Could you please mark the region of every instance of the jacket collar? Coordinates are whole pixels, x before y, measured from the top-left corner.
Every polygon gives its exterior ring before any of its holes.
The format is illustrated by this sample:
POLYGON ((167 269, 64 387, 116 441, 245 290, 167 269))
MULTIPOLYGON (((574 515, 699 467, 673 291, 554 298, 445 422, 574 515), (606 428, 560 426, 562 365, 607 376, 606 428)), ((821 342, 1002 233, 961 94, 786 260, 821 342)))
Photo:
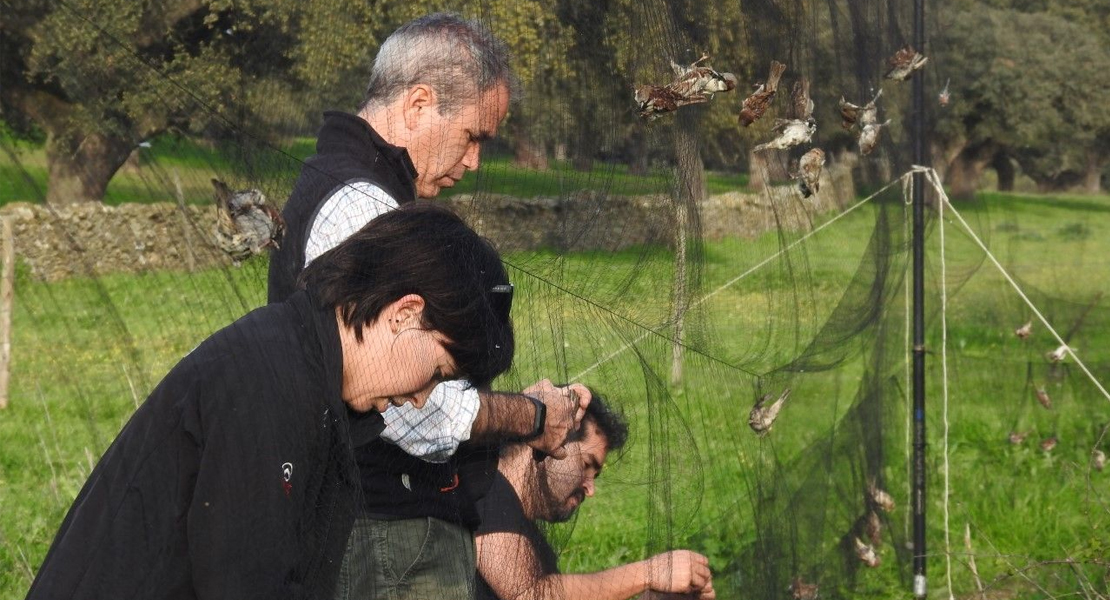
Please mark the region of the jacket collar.
POLYGON ((350 152, 370 166, 374 161, 375 154, 382 156, 398 175, 407 173, 409 182, 414 181, 418 173, 406 149, 388 143, 363 119, 359 116, 337 111, 325 111, 325 121, 319 133, 317 143, 317 154, 323 154, 345 152, 350 152))
POLYGON ((351 410, 342 399, 343 358, 337 319, 334 308, 322 306, 312 291, 300 290, 290 297, 288 301, 302 316, 302 322, 306 328, 306 352, 312 354, 322 367, 327 387, 327 404, 336 416, 344 415, 348 422, 352 446, 357 447, 370 442, 377 438, 384 429, 384 421, 378 411, 359 412, 351 410))

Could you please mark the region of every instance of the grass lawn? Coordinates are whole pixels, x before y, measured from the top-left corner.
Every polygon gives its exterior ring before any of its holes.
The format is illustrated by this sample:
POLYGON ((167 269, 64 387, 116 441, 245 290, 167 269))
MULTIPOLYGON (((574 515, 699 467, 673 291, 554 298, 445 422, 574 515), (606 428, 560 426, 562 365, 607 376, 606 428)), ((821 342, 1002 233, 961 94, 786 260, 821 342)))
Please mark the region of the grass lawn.
MULTIPOLYGON (((175 189, 175 178, 181 182, 182 195, 187 203, 207 203, 212 201, 211 177, 216 176, 236 185, 259 187, 271 197, 285 199, 304 159, 315 153, 315 141, 310 138, 296 138, 279 148, 266 147, 254 150, 244 160, 236 150, 217 147, 183 137, 163 135, 137 151, 138 165, 125 165, 109 183, 104 200, 106 204, 174 201, 164 191, 175 189)), ((555 196, 601 186, 610 194, 629 195, 657 193, 669 174, 659 170, 645 175, 629 174, 626 165, 596 161, 591 171, 577 171, 566 161, 551 161, 548 169, 542 171, 514 166, 510 157, 486 154, 478 173, 464 178, 457 187, 445 190, 443 196, 472 193, 477 189, 492 190, 517 197, 555 196)), ((47 167, 44 149, 39 145, 3 138, 0 143, 13 150, 15 158, 0 159, 0 205, 15 201, 38 202, 46 195, 47 167)), ((713 194, 745 188, 748 179, 746 174, 709 172, 707 176, 708 191, 713 194)))
MULTIPOLYGON (((715 293, 689 313, 682 384, 669 385, 671 343, 666 340, 672 256, 665 248, 637 248, 617 253, 557 254, 543 250, 505 256, 517 290, 518 359, 501 384, 512 389, 544 377, 566 380, 588 370, 583 380, 606 392, 632 421, 632 439, 622 457, 614 457, 575 522, 550 529, 566 570, 598 570, 669 547, 689 547, 710 555, 720 598, 750 597, 745 553, 773 512, 781 529, 780 545, 796 549, 781 568, 807 565, 807 576, 827 577, 841 565, 824 561, 851 520, 861 464, 875 459, 899 505, 885 520, 884 568, 859 573, 854 595, 878 598, 909 595, 895 556, 907 525, 906 400, 900 391, 905 374, 902 207, 894 201, 887 206, 893 240, 870 253, 878 211, 868 205, 743 278, 723 286, 803 234, 707 242, 698 289, 715 293), (746 426, 748 411, 760 381, 766 386, 789 385, 794 393, 771 434, 759 439, 746 426), (866 257, 892 262, 882 300, 884 326, 837 339, 866 309, 875 273, 866 257), (779 514, 754 502, 758 486, 770 483, 810 494, 778 498, 779 514), (881 427, 879 456, 861 455, 867 427, 881 427), (756 378, 800 354, 808 357, 806 369, 756 378), (860 390, 883 390, 875 404, 860 396, 860 390), (617 352, 631 341, 636 351, 617 352)), ((1088 457, 1110 408, 1070 360, 1053 367, 1042 356, 1056 345, 1039 323, 1025 342, 1012 334, 1031 314, 956 224, 945 227, 948 295, 948 488, 955 594, 965 596, 976 589, 962 541, 965 522, 971 526, 974 556, 983 581, 1020 598, 1045 596, 1014 572, 1036 561, 1104 559, 1110 551, 1109 473, 1087 472, 1088 457), (1051 412, 1038 405, 1030 386, 1045 386, 1055 401, 1051 412), (1048 435, 1060 441, 1051 453, 1036 447, 1048 435), (1023 445, 1008 444, 1010 431, 1029 433, 1023 445)), ((22 597, 65 513, 93 465, 152 385, 201 339, 264 301, 265 263, 250 260, 239 269, 119 276, 41 284, 20 273, 15 310, 11 407, 0 418, 0 599, 22 597)), ((1110 307, 1096 301, 1110 286, 1110 198, 989 196, 958 208, 1102 381, 1110 380, 1110 307)), ((934 220, 928 233, 928 492, 930 597, 945 598, 943 503, 945 485, 941 361, 939 230, 934 220)), ((1039 582, 1052 577, 1052 590, 1080 591, 1079 575, 1042 568, 1026 573, 1039 582)), ((523 191, 589 183, 568 174, 569 180, 521 181, 523 191)), ((488 161, 485 176, 518 177, 497 159, 488 161)), ((1095 580, 1096 589, 1106 594, 1106 580, 1095 580)))

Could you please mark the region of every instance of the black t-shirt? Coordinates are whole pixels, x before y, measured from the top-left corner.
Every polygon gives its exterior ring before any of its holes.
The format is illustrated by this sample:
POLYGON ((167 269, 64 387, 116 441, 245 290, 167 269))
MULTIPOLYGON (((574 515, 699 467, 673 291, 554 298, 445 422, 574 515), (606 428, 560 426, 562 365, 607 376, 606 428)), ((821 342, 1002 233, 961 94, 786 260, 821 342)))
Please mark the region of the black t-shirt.
MULTIPOLYGON (((534 521, 525 517, 520 499, 508 480, 498 471, 484 498, 476 504, 482 522, 474 535, 506 532, 519 534, 525 537, 533 547, 541 572, 533 575, 537 579, 542 576, 558 573, 557 557, 554 550, 534 521)), ((476 595, 477 600, 499 600, 480 573, 478 573, 476 595)), ((505 557, 498 561, 499 567, 505 569, 520 568, 514 557, 505 557)))

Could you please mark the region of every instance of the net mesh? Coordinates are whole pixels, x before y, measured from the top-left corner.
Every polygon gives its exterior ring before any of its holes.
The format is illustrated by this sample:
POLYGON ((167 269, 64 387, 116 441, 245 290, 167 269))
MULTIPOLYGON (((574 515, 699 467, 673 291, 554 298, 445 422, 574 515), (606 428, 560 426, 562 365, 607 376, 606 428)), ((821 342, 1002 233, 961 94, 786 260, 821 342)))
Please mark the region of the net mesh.
MULTIPOLYGON (((608 572, 592 591, 546 582, 520 597, 609 597, 630 574, 611 570, 679 548, 708 556, 718 598, 832 598, 907 594, 911 583, 910 209, 905 185, 912 165, 910 82, 885 79, 889 58, 911 41, 912 8, 907 2, 860 1, 648 2, 559 0, 555 2, 145 2, 0 0, 4 10, 2 209, 15 247, 9 402, 0 420, 3 433, 0 586, 5 597, 24 596, 100 457, 126 453, 111 443, 168 374, 204 340, 266 302, 270 249, 236 260, 218 247, 212 178, 236 191, 258 189, 272 207, 283 207, 311 155, 324 110, 356 111, 380 44, 402 23, 441 9, 476 19, 509 46, 522 94, 482 153, 482 166, 437 197, 497 247, 514 287, 515 360, 493 388, 517 392, 542 379, 588 384, 629 422, 629 443, 611 454, 596 490, 567 523, 536 523, 563 573, 608 572), (733 74, 736 87, 648 120, 637 89, 670 84, 679 76, 672 63, 733 74), (774 120, 794 118, 792 90, 807 79, 817 124, 810 140, 783 150, 752 150, 787 133, 774 120), (748 127, 737 126, 738 113, 776 59, 787 66, 768 112, 748 127), (842 127, 838 100, 866 105, 879 91, 876 149, 861 152, 860 129, 842 127), (814 147, 826 153, 818 191, 808 198, 799 187, 802 157, 814 147), (756 400, 786 397, 772 427, 761 435, 748 424, 756 400)), ((943 196, 929 186, 926 271, 928 562, 932 595, 1015 597, 1106 596, 1107 488, 1100 464, 1108 424, 1106 311, 1105 204, 1099 198, 957 197, 955 187, 975 192, 986 168, 1000 176, 1073 154, 1010 155, 973 133, 999 110, 967 56, 1010 69, 1002 8, 948 0, 928 5, 925 80, 929 150, 963 220, 935 218, 943 196), (975 240, 979 239, 1076 355, 1067 354, 975 240), (995 55, 969 42, 977 31, 1003 45, 995 55), (943 272, 938 232, 945 229, 943 272)), ((425 539, 469 538, 455 530, 412 529, 388 520, 342 549, 351 580, 370 580, 381 563, 396 569, 458 558, 420 554, 425 539), (388 552, 366 540, 392 538, 388 552)), ((352 503, 310 497, 318 522, 345 533, 364 498, 342 436, 323 440, 315 456, 342 456, 326 473, 351 489, 352 503)), ((295 574, 276 588, 293 595, 330 596, 340 568, 312 550, 289 551, 295 574)), ((548 568, 522 550, 483 557, 476 560, 529 582, 548 568)), ((565 465, 509 461, 536 477, 517 494, 543 497, 542 486, 582 475, 565 465)), ((215 379, 277 353, 262 336, 244 340, 215 379)), ((280 522, 281 511, 261 511, 222 531, 230 538, 280 522)), ((474 574, 456 571, 433 592, 412 587, 405 593, 470 594, 474 574)), ((285 443, 310 445, 282 425, 289 416, 260 410, 253 427, 274 426, 285 443)), ((298 374, 275 372, 281 402, 297 404, 298 374)), ((306 549, 336 548, 335 541, 317 528, 297 532, 306 549)), ((434 481, 446 471, 412 460, 405 474, 434 481)), ((215 558, 238 542, 215 535, 200 552, 215 558)), ((230 440, 227 452, 253 457, 248 442, 230 440)), ((451 462, 489 464, 489 450, 451 462)), ((271 584, 244 565, 243 583, 271 584)), ((653 581, 674 564, 652 562, 653 581)))

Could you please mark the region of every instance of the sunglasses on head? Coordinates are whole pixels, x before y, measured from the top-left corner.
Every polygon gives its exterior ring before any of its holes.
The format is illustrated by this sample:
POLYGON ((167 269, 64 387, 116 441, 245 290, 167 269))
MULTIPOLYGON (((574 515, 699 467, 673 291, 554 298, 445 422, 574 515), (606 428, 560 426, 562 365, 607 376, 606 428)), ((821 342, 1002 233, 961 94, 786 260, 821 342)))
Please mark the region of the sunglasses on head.
POLYGON ((491 288, 489 297, 491 306, 495 314, 503 321, 508 321, 511 311, 514 289, 513 284, 496 285, 491 288))

